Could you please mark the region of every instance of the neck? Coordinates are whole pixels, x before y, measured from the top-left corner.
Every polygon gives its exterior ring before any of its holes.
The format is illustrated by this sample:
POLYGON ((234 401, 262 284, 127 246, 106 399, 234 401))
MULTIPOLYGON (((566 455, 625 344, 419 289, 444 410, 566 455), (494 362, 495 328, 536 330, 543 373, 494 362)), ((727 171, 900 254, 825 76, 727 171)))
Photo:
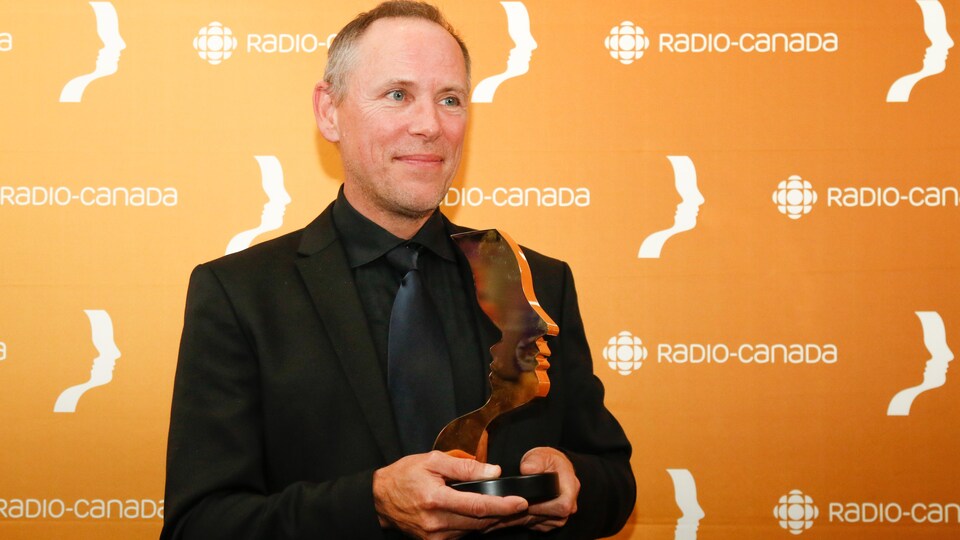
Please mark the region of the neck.
POLYGON ((386 213, 376 218, 364 214, 367 218, 376 223, 392 234, 402 239, 407 240, 411 239, 422 227, 433 212, 421 218, 408 218, 392 214, 386 213))
POLYGON ((349 185, 344 185, 344 196, 353 208, 362 215, 397 237, 408 241, 417 233, 437 209, 432 210, 422 215, 407 215, 396 212, 390 212, 367 202, 365 198, 353 195, 349 185))

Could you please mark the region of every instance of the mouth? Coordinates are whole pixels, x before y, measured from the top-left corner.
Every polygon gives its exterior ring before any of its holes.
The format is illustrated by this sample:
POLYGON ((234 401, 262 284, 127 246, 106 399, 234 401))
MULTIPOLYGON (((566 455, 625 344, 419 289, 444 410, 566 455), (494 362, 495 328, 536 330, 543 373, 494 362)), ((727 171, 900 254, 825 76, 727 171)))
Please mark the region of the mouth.
POLYGON ((434 154, 407 154, 394 157, 393 160, 406 164, 416 166, 436 166, 442 164, 444 161, 441 156, 434 154))

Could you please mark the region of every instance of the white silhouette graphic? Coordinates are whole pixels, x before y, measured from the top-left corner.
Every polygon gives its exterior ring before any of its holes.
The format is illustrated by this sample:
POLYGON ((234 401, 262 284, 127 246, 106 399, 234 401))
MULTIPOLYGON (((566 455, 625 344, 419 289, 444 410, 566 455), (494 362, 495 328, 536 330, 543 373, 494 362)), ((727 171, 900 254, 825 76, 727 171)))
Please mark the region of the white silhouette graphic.
POLYGON ((533 50, 537 48, 537 44, 531 33, 529 15, 525 6, 522 2, 510 1, 502 1, 501 4, 506 11, 508 23, 508 32, 515 45, 511 50, 508 58, 506 71, 500 74, 485 78, 475 88, 472 95, 472 103, 491 103, 494 98, 494 94, 500 84, 509 79, 523 75, 528 72, 533 50))
POLYGON ((260 223, 258 227, 238 233, 229 242, 225 254, 235 253, 249 247, 254 238, 261 234, 278 229, 283 225, 283 218, 286 207, 292 200, 285 188, 282 168, 278 159, 273 156, 254 156, 260 165, 262 180, 262 187, 268 198, 263 208, 260 223))
POLYGON ((92 388, 105 385, 111 382, 116 361, 121 354, 114 340, 114 331, 112 322, 108 313, 103 310, 84 310, 89 319, 91 327, 93 344, 99 354, 94 360, 89 379, 87 382, 68 388, 61 393, 54 406, 54 412, 61 413, 71 413, 75 412, 78 400, 88 390, 92 388))
POLYGON ((954 355, 947 344, 944 322, 938 313, 933 311, 919 311, 915 314, 920 318, 924 336, 924 343, 931 356, 926 365, 923 378, 923 382, 919 385, 902 390, 893 397, 889 404, 887 414, 889 416, 907 416, 915 398, 925 391, 941 387, 945 384, 948 364, 954 359, 954 355))
POLYGON ((686 156, 667 156, 673 167, 675 175, 675 189, 681 197, 681 202, 677 207, 673 227, 653 233, 644 240, 639 251, 638 258, 659 258, 664 244, 669 238, 679 233, 691 230, 696 227, 699 208, 705 201, 697 186, 696 172, 692 160, 686 156))
POLYGON ((886 102, 907 102, 914 86, 922 79, 942 73, 946 68, 946 61, 949 49, 953 47, 954 42, 948 33, 945 12, 939 0, 916 0, 922 12, 924 23, 924 31, 931 44, 926 50, 922 69, 918 72, 903 76, 892 84, 887 95, 886 102))
POLYGON ((675 490, 675 500, 682 513, 681 517, 677 520, 677 525, 675 533, 675 540, 696 540, 700 520, 705 517, 705 513, 700 506, 697 497, 696 485, 693 477, 688 469, 666 469, 672 479, 675 490))
POLYGON ((127 47, 119 32, 119 25, 117 13, 113 5, 109 2, 88 2, 93 8, 97 22, 97 32, 104 46, 99 50, 95 70, 91 73, 79 76, 69 81, 63 88, 59 100, 61 102, 79 103, 87 86, 94 80, 117 73, 120 52, 127 47))

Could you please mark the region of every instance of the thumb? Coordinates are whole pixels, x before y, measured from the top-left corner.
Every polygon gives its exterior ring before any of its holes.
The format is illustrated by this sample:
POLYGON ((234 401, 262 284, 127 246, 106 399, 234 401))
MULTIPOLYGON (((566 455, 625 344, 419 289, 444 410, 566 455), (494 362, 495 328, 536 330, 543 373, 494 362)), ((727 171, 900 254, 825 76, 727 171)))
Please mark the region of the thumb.
POLYGON ((546 472, 554 472, 556 469, 556 464, 550 448, 533 448, 526 453, 521 460, 520 467, 520 472, 525 475, 546 472))
POLYGON ((455 457, 440 452, 436 452, 436 459, 431 462, 433 471, 450 480, 466 481, 490 479, 499 477, 501 471, 499 466, 479 462, 475 460, 455 457))

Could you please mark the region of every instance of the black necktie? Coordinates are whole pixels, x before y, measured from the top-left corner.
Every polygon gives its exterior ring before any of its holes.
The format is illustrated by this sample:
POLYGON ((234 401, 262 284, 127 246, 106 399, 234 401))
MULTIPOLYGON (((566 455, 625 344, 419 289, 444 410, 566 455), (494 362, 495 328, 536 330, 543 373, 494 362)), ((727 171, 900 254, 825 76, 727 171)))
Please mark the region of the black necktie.
POLYGON ((429 296, 417 266, 420 245, 406 243, 395 248, 385 255, 392 266, 404 273, 391 313, 388 337, 388 385, 404 454, 421 453, 430 450, 437 435, 456 415, 453 393, 453 380, 445 335, 435 307, 429 296))

